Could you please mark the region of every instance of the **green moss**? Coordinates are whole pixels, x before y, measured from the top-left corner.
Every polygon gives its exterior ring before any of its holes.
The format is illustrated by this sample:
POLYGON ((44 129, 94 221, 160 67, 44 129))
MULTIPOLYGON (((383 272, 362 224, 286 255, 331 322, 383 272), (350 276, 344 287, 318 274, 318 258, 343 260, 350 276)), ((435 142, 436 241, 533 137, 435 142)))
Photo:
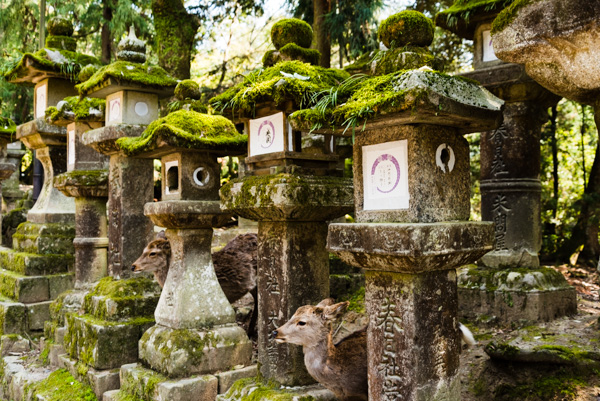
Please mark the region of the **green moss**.
POLYGON ((198 83, 191 79, 186 79, 188 80, 183 80, 178 83, 175 89, 174 95, 180 100, 191 99, 197 100, 201 98, 200 88, 198 83))
POLYGON ((81 186, 94 187, 108 185, 108 170, 75 170, 58 175, 54 179, 54 187, 77 186, 81 186))
POLYGON ((194 111, 198 113, 202 113, 206 114, 210 111, 204 100, 195 100, 187 99, 185 100, 176 100, 168 104, 167 109, 169 113, 171 113, 179 110, 183 110, 194 111))
POLYGON ((80 82, 83 82, 87 80, 97 71, 99 67, 95 65, 91 64, 89 64, 82 68, 80 72, 79 73, 78 78, 80 82))
POLYGON ((303 48, 294 43, 288 43, 279 49, 280 54, 286 59, 291 60, 297 60, 308 63, 314 65, 319 65, 319 60, 321 55, 319 51, 315 49, 303 48))
POLYGON ((91 98, 87 97, 81 98, 78 96, 64 98, 56 107, 52 106, 46 109, 45 116, 51 122, 55 122, 62 119, 72 121, 83 121, 93 117, 98 120, 103 120, 105 105, 105 99, 91 98))
POLYGON ((124 61, 117 61, 106 66, 102 67, 97 71, 86 81, 76 86, 77 90, 79 91, 80 95, 85 96, 101 88, 111 79, 123 84, 129 83, 159 89, 173 87, 178 83, 175 79, 168 75, 166 71, 160 67, 124 61))
POLYGON ((500 12, 493 22, 491 31, 492 35, 496 33, 500 32, 506 28, 514 19, 518 13, 518 11, 528 4, 531 4, 540 0, 514 0, 511 2, 505 0, 506 5, 509 5, 505 9, 500 12))
POLYGON ((495 13, 509 5, 514 1, 512 0, 457 0, 451 7, 438 13, 434 18, 436 25, 455 31, 460 27, 464 27, 470 25, 471 18, 474 16, 495 13))
POLYGON ((0 137, 9 139, 11 142, 14 141, 16 133, 16 124, 9 118, 1 117, 0 115, 0 137))
POLYGON ((541 377, 531 383, 511 385, 509 384, 502 384, 494 389, 494 401, 527 400, 557 400, 566 401, 575 400, 577 395, 577 389, 581 387, 585 387, 587 384, 585 380, 578 376, 568 372, 561 372, 554 375, 541 377))
POLYGON ((287 44, 292 43, 304 48, 309 48, 312 42, 313 36, 313 31, 310 25, 304 21, 294 18, 284 19, 279 21, 272 26, 271 33, 271 40, 276 49, 280 49, 287 44))
POLYGON ((371 61, 371 68, 374 75, 383 75, 402 70, 416 69, 425 66, 433 67, 435 61, 433 56, 430 51, 425 48, 421 47, 405 46, 407 47, 393 49, 385 51, 380 51, 371 61))
POLYGON ((142 277, 132 278, 125 280, 117 280, 111 277, 105 277, 98 282, 92 290, 92 291, 87 294, 86 298, 89 296, 105 296, 114 298, 118 298, 130 296, 141 296, 148 292, 155 292, 157 288, 156 283, 150 279, 142 277))
POLYGON ((284 388, 274 382, 267 382, 263 381, 259 378, 247 378, 236 381, 228 391, 228 392, 221 397, 225 401, 262 401, 266 400, 273 401, 313 401, 316 399, 311 396, 302 396, 297 393, 291 388, 284 388))
POLYGON ((369 53, 364 53, 351 64, 350 64, 343 69, 351 74, 364 73, 370 73, 371 69, 371 65, 373 58, 379 53, 379 49, 369 53))
MULTIPOLYGON (((44 48, 34 53, 25 53, 21 59, 14 67, 5 74, 5 78, 9 81, 13 81, 23 79, 29 74, 29 68, 25 66, 30 63, 34 69, 47 72, 52 72, 71 80, 76 81, 81 68, 89 64, 100 65, 100 61, 95 57, 82 54, 67 50, 49 49, 44 48)), ((25 81, 21 83, 33 85, 33 82, 25 81)))
POLYGON ((212 98, 208 101, 214 108, 220 111, 229 110, 236 112, 246 113, 252 117, 255 105, 264 102, 274 102, 275 106, 283 105, 287 101, 292 101, 298 109, 312 106, 317 101, 312 95, 328 90, 337 86, 350 76, 347 72, 335 69, 327 69, 298 61, 286 61, 279 63, 272 67, 258 69, 246 76, 243 82, 231 88, 222 94, 212 98), (286 77, 285 74, 297 74, 303 77, 309 77, 305 80, 293 77, 286 77))
POLYGON ((56 16, 49 19, 46 25, 49 35, 64 36, 68 37, 72 36, 74 31, 73 24, 66 18, 62 16, 56 16))
POLYGON ((32 399, 43 399, 46 401, 62 401, 66 400, 75 401, 98 401, 95 395, 90 387, 77 381, 70 373, 63 369, 59 369, 48 376, 45 380, 33 385, 33 395, 32 399))
POLYGON ((572 364, 589 364, 596 365, 600 364, 598 360, 598 353, 592 351, 586 350, 574 345, 572 346, 564 346, 552 344, 550 345, 542 345, 534 347, 533 350, 549 353, 558 357, 567 363, 572 364))
POLYGON ((270 67, 276 64, 277 62, 281 61, 280 58, 280 53, 276 50, 267 50, 263 56, 262 61, 263 66, 266 68, 270 67))
POLYGON ((221 116, 204 114, 185 110, 179 110, 155 121, 150 124, 140 137, 128 138, 120 138, 117 142, 118 146, 128 155, 133 155, 151 151, 165 144, 178 148, 226 150, 227 149, 244 149, 247 145, 247 136, 239 133, 231 121, 221 116))
POLYGON ((496 269, 488 268, 474 268, 467 271, 466 279, 461 279, 461 287, 483 289, 489 292, 500 290, 509 290, 518 292, 527 291, 542 291, 557 287, 563 287, 568 285, 561 273, 553 269, 544 267, 535 269, 529 268, 505 268, 496 269))
POLYGON ((423 14, 417 11, 410 10, 406 10, 389 17, 380 24, 378 32, 378 38, 386 47, 391 48, 403 47, 407 45, 420 46, 428 46, 433 42, 434 26, 433 22, 423 14))
POLYGON ((42 351, 38 357, 39 362, 44 366, 48 366, 49 364, 49 357, 50 347, 55 343, 51 340, 46 340, 44 344, 44 347, 42 351))
POLYGON ((74 52, 75 52, 77 47, 77 43, 75 39, 69 36, 49 35, 45 41, 45 48, 68 50, 74 52))
POLYGON ((356 312, 362 314, 366 314, 365 303, 365 287, 363 286, 353 293, 339 301, 344 301, 348 300, 350 303, 347 310, 356 312))
POLYGON ((485 349, 488 353, 492 352, 496 354, 501 354, 507 357, 511 357, 516 355, 521 351, 518 347, 511 345, 507 343, 496 343, 492 341, 486 345, 485 349))

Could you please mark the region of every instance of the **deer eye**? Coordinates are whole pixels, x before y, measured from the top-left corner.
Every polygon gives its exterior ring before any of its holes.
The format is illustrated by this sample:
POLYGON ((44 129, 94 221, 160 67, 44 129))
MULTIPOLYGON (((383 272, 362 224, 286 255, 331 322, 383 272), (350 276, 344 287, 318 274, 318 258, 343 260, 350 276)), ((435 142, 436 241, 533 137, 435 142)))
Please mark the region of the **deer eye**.
POLYGON ((303 321, 299 321, 297 324, 297 325, 302 326, 306 325, 306 322, 303 321))
POLYGON ((155 256, 156 256, 156 252, 152 252, 148 255, 152 257, 155 256))

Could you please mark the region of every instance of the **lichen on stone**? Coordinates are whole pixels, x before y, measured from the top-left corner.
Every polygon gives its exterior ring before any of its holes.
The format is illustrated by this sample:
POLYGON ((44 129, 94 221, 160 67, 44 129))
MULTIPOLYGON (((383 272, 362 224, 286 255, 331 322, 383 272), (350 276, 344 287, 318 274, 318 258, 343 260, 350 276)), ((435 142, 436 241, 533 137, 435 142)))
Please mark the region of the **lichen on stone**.
POLYGON ((55 176, 54 184, 56 187, 73 185, 74 186, 95 186, 108 185, 108 170, 75 170, 68 172, 55 176))
POLYGON ((86 97, 82 98, 78 96, 71 97, 66 97, 55 106, 52 106, 46 109, 45 116, 48 121, 52 123, 61 119, 72 121, 82 121, 90 119, 100 120, 104 120, 105 104, 105 99, 91 98, 86 97))
POLYGON ((178 148, 201 149, 211 150, 244 149, 247 145, 247 135, 239 134, 231 121, 221 116, 204 114, 185 110, 179 110, 152 122, 145 130, 140 137, 128 138, 120 138, 116 144, 128 155, 134 155, 150 151, 165 145, 178 148))
POLYGON ((97 87, 101 87, 111 78, 123 84, 128 83, 159 89, 173 87, 177 84, 177 81, 168 74, 165 70, 158 66, 137 63, 119 60, 111 64, 104 66, 99 69, 86 81, 76 86, 76 88, 83 97, 96 90, 97 87))
POLYGON ((247 75, 244 81, 226 91, 222 94, 214 97, 209 100, 210 105, 220 111, 227 111, 245 113, 252 116, 256 104, 263 102, 274 102, 275 106, 279 106, 288 101, 294 102, 295 107, 303 108, 312 106, 317 100, 313 95, 337 86, 350 76, 347 72, 335 69, 328 69, 296 61, 285 61, 268 68, 260 68, 247 75))
POLYGON ((309 48, 313 38, 313 31, 310 25, 304 21, 294 18, 287 19, 282 19, 273 25, 271 31, 271 39, 274 46, 278 50, 290 43, 293 43, 304 48, 309 48))
POLYGON ((428 46, 433 42, 434 28, 433 22, 423 14, 417 11, 410 10, 406 10, 389 17, 380 24, 378 32, 378 39, 388 48, 392 48, 403 47, 408 45, 417 46, 428 46))
POLYGON ((497 16, 494 20, 492 24, 491 35, 497 33, 505 29, 514 19, 517 15, 519 10, 525 6, 529 4, 533 3, 540 0, 515 0, 511 1, 505 0, 505 8, 497 16))

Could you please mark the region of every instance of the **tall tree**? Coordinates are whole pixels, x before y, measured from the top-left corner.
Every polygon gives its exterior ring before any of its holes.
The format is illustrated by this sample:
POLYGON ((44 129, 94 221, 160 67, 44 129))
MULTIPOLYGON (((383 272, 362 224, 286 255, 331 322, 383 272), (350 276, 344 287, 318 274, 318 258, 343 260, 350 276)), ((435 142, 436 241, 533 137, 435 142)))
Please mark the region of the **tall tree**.
POLYGON ((330 0, 313 0, 313 26, 314 38, 316 45, 316 49, 321 53, 320 62, 320 66, 327 68, 330 68, 331 52, 331 39, 330 30, 326 22, 327 16, 331 10, 331 4, 330 0))

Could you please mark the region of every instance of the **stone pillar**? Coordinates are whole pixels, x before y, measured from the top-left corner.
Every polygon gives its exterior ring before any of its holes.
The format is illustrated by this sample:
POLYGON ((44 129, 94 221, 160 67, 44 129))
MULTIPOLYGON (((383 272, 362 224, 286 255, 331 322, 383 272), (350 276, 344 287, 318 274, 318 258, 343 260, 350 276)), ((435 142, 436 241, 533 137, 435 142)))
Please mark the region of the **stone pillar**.
POLYGON ((153 238, 153 224, 144 216, 143 211, 144 204, 153 200, 153 159, 142 159, 128 158, 121 153, 115 142, 119 138, 127 136, 140 136, 145 126, 114 125, 89 131, 82 135, 82 143, 92 147, 97 151, 110 157, 109 164, 108 189, 108 273, 111 277, 120 278, 130 277, 132 263, 140 256, 145 246, 153 238))
POLYGON ((24 192, 20 190, 19 183, 20 185, 20 162, 26 151, 21 149, 22 143, 19 141, 15 143, 8 144, 6 160, 15 166, 15 169, 9 178, 2 182, 3 212, 11 212, 15 207, 16 201, 22 199, 24 195, 24 192))
POLYGON ((259 221, 258 234, 258 285, 259 303, 258 336, 259 358, 261 373, 266 379, 274 380, 285 385, 300 385, 315 381, 306 372, 302 350, 294 345, 275 343, 270 337, 273 330, 289 320, 299 306, 310 304, 316 304, 329 295, 329 284, 328 253, 325 247, 326 235, 326 221, 352 211, 352 191, 351 180, 338 177, 321 177, 290 174, 249 176, 229 182, 221 190, 221 199, 225 208, 246 218, 259 221))

